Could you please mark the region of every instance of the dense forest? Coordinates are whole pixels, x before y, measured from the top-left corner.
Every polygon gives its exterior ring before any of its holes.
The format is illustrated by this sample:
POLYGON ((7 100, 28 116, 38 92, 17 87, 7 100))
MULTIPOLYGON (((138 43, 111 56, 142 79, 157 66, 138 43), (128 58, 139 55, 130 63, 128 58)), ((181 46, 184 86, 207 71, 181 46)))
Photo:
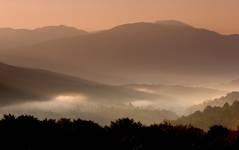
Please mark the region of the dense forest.
POLYGON ((213 126, 206 132, 201 129, 195 128, 191 126, 174 126, 168 123, 157 124, 148 126, 144 126, 140 122, 136 122, 132 119, 124 118, 126 119, 120 119, 113 122, 108 126, 103 127, 91 121, 87 121, 79 119, 75 120, 68 119, 52 120, 51 119, 39 120, 31 116, 21 116, 17 117, 10 115, 5 115, 0 121, 1 147, 7 149, 30 150, 53 150, 53 149, 57 150, 62 149, 66 150, 81 149, 85 149, 89 150, 93 149, 112 150, 140 150, 171 149, 175 148, 180 149, 191 149, 195 150, 216 149, 239 149, 239 130, 230 130, 221 126, 213 126))

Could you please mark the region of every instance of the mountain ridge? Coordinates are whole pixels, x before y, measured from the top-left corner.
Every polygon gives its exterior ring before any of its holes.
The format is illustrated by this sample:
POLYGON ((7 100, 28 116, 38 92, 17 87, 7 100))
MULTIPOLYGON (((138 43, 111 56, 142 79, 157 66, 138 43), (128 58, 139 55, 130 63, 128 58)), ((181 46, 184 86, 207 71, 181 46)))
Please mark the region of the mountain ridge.
POLYGON ((195 77, 205 81, 215 80, 215 74, 219 78, 231 77, 231 74, 236 74, 239 68, 233 64, 237 62, 239 43, 239 39, 217 33, 209 30, 192 27, 170 26, 161 25, 156 23, 133 23, 131 24, 121 25, 108 30, 84 35, 80 36, 45 42, 31 46, 8 51, 2 59, 6 62, 23 66, 41 68, 83 77, 88 77, 93 80, 110 83, 121 78, 125 82, 131 81, 134 82, 140 82, 143 80, 158 82, 160 78, 166 82, 170 81, 174 77, 176 84, 183 84, 176 81, 187 82, 193 82, 188 79, 195 77), (176 78, 184 78, 188 75, 187 80, 179 80, 176 78), (15 56, 8 56, 11 52, 15 56), (37 60, 34 63, 31 59, 37 60), (225 71, 222 73, 222 67, 225 71), (80 72, 76 70, 81 70, 80 72))
POLYGON ((61 25, 57 26, 49 26, 32 29, 24 29, 4 28, 0 28, 0 51, 23 47, 25 46, 32 45, 46 41, 76 36, 81 35, 88 34, 88 32, 73 27, 63 26, 65 25, 61 25))
POLYGON ((152 100, 158 98, 159 95, 147 94, 148 93, 139 92, 125 88, 109 85, 99 83, 75 77, 53 72, 40 69, 35 69, 19 67, 8 65, 3 64, 5 63, 0 63, 0 86, 4 89, 10 89, 10 91, 0 92, 1 99, 0 104, 3 105, 7 105, 13 103, 18 103, 36 101, 47 101, 55 99, 58 96, 79 95, 83 95, 87 97, 91 101, 99 102, 116 103, 122 103, 136 99, 147 98, 152 100), (15 91, 20 94, 19 97, 10 92, 15 91), (6 101, 3 99, 9 99, 6 101))

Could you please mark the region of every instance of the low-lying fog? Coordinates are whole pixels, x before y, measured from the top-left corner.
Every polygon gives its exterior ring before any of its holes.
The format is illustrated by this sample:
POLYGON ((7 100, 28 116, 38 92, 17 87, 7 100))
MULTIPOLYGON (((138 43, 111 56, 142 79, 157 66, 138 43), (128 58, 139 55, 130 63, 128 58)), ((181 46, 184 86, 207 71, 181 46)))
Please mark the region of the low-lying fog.
MULTIPOLYGON (((98 101, 94 100, 93 101, 83 94, 59 95, 50 100, 46 101, 37 102, 33 101, 28 102, 19 104, 15 104, 3 107, 0 110, 0 115, 11 113, 9 114, 20 115, 24 114, 29 115, 33 115, 42 119, 46 118, 50 118, 57 119, 64 117, 69 118, 80 118, 88 120, 93 120, 103 125, 108 124, 113 120, 120 118, 127 117, 133 118, 138 121, 140 121, 145 124, 159 123, 166 120, 173 120, 184 114, 186 109, 195 104, 198 104, 206 100, 206 96, 209 99, 222 96, 225 93, 223 92, 201 95, 192 99, 191 98, 196 95, 192 93, 185 94, 183 95, 178 90, 178 93, 175 92, 171 97, 167 96, 161 97, 157 100, 135 100, 126 102, 118 103, 96 102, 98 101), (179 95, 181 94, 181 98, 179 95), (174 98, 177 97, 178 99, 174 98)), ((135 90, 151 93, 157 93, 157 91, 149 88, 136 88, 135 90)), ((167 94, 165 89, 165 94, 167 94)))
POLYGON ((133 118, 136 120, 141 121, 146 124, 156 123, 168 119, 174 119, 178 116, 174 113, 169 111, 151 108, 147 107, 147 108, 143 105, 139 106, 137 102, 135 103, 127 103, 120 105, 93 102, 88 100, 86 96, 82 95, 60 95, 49 101, 39 102, 29 102, 22 104, 17 104, 1 108, 1 115, 10 113, 16 115, 20 115, 24 114, 29 115, 33 115, 42 119, 46 118, 54 118, 56 119, 64 117, 69 118, 80 118, 89 120, 93 120, 101 124, 105 125, 110 123, 110 121, 115 120, 119 118, 128 117, 133 118))

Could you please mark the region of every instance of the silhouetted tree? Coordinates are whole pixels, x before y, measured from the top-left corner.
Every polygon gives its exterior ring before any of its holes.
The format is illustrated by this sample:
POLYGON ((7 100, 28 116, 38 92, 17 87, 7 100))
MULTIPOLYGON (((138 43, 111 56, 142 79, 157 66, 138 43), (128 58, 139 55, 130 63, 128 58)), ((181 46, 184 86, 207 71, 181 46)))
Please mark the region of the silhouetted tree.
POLYGON ((132 119, 127 118, 121 119, 111 122, 110 126, 102 127, 96 123, 79 119, 74 120, 65 118, 57 120, 49 119, 39 120, 32 116, 22 116, 16 117, 12 115, 4 115, 0 122, 0 131, 1 149, 33 150, 61 150, 65 149, 69 150, 82 149, 93 150, 97 149, 110 150, 144 150, 167 149, 199 150, 212 149, 222 150, 235 149, 239 149, 239 130, 230 130, 222 126, 216 125, 211 127, 208 132, 202 130, 191 126, 185 126, 181 125, 175 126, 169 123, 165 122, 161 124, 156 124, 148 126, 144 126, 140 122, 136 122, 132 119))

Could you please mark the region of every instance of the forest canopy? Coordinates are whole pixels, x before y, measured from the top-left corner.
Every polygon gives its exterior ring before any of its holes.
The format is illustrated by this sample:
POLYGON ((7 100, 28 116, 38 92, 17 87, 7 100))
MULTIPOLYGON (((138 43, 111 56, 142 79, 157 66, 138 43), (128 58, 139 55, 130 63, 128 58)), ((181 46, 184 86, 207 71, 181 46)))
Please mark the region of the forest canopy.
POLYGON ((235 149, 239 148, 239 130, 230 130, 222 126, 214 126, 210 128, 208 132, 192 126, 184 126, 180 125, 174 126, 168 123, 156 124, 147 126, 128 118, 121 119, 111 122, 111 125, 103 127, 94 122, 78 119, 73 120, 64 118, 59 120, 54 120, 50 119, 40 120, 32 116, 22 116, 16 117, 12 115, 4 115, 3 119, 0 120, 1 146, 7 149, 29 149, 33 150, 48 149, 67 149, 71 150, 76 149, 94 149, 113 150, 111 149, 120 150, 149 150, 165 148, 170 149, 176 148, 179 149, 212 149, 235 149))

